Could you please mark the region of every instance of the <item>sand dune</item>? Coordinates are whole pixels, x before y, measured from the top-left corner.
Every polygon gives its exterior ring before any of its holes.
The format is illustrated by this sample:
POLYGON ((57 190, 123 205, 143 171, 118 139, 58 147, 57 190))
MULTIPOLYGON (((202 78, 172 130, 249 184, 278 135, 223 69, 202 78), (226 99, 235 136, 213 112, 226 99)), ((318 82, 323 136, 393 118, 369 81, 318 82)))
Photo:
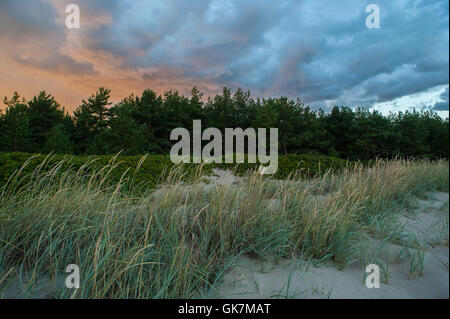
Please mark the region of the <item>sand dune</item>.
POLYGON ((361 244, 361 254, 376 254, 387 270, 383 271, 379 290, 366 288, 364 278, 365 268, 361 260, 356 260, 341 271, 337 266, 330 263, 324 264, 298 259, 294 260, 268 261, 263 263, 246 257, 241 257, 236 266, 225 276, 223 284, 208 297, 229 298, 349 298, 363 299, 368 298, 449 298, 449 281, 448 212, 449 194, 436 192, 429 195, 429 199, 425 200, 421 199, 417 201, 417 207, 399 212, 398 221, 404 226, 403 231, 427 248, 422 251, 425 258, 423 275, 417 274, 411 274, 411 268, 415 257, 421 250, 406 247, 400 244, 391 243, 389 239, 380 240, 368 237, 361 244))

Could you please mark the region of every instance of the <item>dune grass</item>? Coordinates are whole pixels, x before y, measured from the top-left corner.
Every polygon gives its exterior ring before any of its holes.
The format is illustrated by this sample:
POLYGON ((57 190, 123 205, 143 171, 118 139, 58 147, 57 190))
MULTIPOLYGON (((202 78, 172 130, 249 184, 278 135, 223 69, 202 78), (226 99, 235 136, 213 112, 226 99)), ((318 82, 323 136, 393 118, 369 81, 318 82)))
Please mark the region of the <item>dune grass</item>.
MULTIPOLYGON (((243 254, 262 259, 273 257, 279 258, 304 255, 321 260, 332 260, 344 267, 352 257, 352 246, 362 232, 382 233, 388 216, 413 196, 432 190, 449 191, 449 165, 447 161, 406 160, 378 161, 369 168, 356 165, 335 173, 331 171, 309 180, 302 179, 294 174, 283 180, 266 179, 253 172, 238 184, 217 186, 207 190, 198 182, 187 188, 182 181, 183 170, 178 167, 173 168, 160 191, 151 191, 137 196, 132 187, 122 188, 125 180, 132 183, 133 177, 125 173, 117 184, 108 183, 108 178, 117 165, 113 158, 104 168, 92 170, 90 162, 75 171, 61 162, 44 171, 45 160, 29 177, 22 174, 23 169, 16 172, 0 190, 0 298, 7 282, 26 277, 29 290, 38 287, 39 278, 46 275, 56 280, 65 276, 64 271, 68 264, 78 264, 81 272, 81 288, 75 291, 60 287, 55 288, 54 296, 59 298, 197 298, 217 286, 226 270, 243 254)), ((200 166, 195 178, 200 182, 202 174, 200 166)))

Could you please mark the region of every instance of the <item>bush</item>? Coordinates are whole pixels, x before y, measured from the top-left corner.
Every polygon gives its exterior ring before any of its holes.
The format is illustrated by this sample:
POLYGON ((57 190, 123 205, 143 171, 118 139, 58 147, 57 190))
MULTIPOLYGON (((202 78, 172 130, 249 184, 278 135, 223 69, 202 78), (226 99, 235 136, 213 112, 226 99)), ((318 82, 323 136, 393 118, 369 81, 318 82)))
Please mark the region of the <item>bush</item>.
MULTIPOLYGON (((149 155, 144 158, 140 156, 76 156, 55 154, 49 155, 21 153, 0 153, 0 184, 4 184, 14 172, 20 170, 24 163, 28 162, 21 172, 21 176, 31 176, 36 169, 43 170, 50 170, 57 164, 64 160, 63 168, 71 167, 72 170, 77 171, 85 165, 92 163, 86 169, 91 170, 98 170, 109 165, 118 165, 112 172, 112 182, 118 182, 124 173, 126 178, 133 179, 134 184, 141 184, 148 188, 155 188, 161 179, 165 179, 170 170, 174 165, 169 155, 149 155)), ((338 170, 346 167, 347 162, 341 159, 326 156, 290 154, 279 156, 278 170, 274 178, 283 179, 295 172, 301 172, 300 176, 309 177, 326 172, 329 169, 338 170)), ((232 169, 239 175, 258 168, 260 164, 219 164, 214 163, 202 165, 202 173, 211 174, 213 168, 232 169)), ((183 164, 184 179, 194 176, 201 164, 183 164)))

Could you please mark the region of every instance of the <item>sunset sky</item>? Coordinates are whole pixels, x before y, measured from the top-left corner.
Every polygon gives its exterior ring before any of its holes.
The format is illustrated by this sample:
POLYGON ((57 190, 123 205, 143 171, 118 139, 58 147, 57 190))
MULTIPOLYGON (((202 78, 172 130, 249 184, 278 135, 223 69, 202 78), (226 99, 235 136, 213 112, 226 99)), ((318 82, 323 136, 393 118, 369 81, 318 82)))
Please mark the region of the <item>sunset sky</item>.
POLYGON ((208 97, 220 92, 222 87, 249 89, 254 97, 286 96, 297 97, 310 106, 327 110, 334 105, 362 106, 379 109, 384 112, 405 110, 413 107, 439 111, 441 115, 448 116, 449 102, 449 0, 386 0, 382 1, 346 0, 332 1, 310 0, 220 0, 214 1, 184 0, 0 0, 0 96, 11 96, 15 90, 28 99, 43 89, 52 95, 71 112, 101 85, 112 90, 112 97, 115 102, 132 93, 139 94, 148 87, 160 92, 170 89, 176 89, 187 95, 195 85, 208 97), (77 4, 81 11, 81 29, 68 29, 65 25, 66 16, 65 9, 69 3, 77 4), (379 29, 367 29, 365 22, 368 15, 364 10, 370 2, 379 5, 381 12, 381 25, 379 29))

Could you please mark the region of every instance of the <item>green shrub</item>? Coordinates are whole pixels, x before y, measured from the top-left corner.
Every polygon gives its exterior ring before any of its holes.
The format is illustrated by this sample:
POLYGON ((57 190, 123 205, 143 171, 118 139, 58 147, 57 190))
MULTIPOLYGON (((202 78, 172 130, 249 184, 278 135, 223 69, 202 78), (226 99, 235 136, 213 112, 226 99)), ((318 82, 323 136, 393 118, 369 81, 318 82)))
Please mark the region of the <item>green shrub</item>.
MULTIPOLYGON (((148 188, 154 188, 161 179, 165 179, 169 171, 174 165, 169 155, 149 155, 141 162, 142 156, 76 156, 55 154, 49 155, 21 153, 0 153, 0 184, 6 183, 13 173, 22 169, 20 176, 31 176, 36 169, 47 171, 63 160, 65 169, 70 166, 72 170, 77 171, 85 165, 89 163, 87 170, 97 170, 109 165, 118 165, 112 172, 112 182, 118 182, 124 173, 126 178, 134 180, 134 184, 141 184, 148 188), (27 166, 21 167, 28 161, 27 166)), ((278 172, 272 177, 280 179, 287 178, 290 174, 301 171, 301 176, 309 177, 325 172, 329 169, 341 169, 347 166, 347 162, 341 159, 326 156, 312 155, 289 154, 289 155, 279 155, 278 172)), ((214 163, 202 165, 202 173, 210 174, 213 168, 231 169, 240 175, 259 167, 259 163, 255 164, 244 163, 240 164, 219 164, 214 163)), ((183 164, 184 179, 194 176, 201 164, 183 164)))

